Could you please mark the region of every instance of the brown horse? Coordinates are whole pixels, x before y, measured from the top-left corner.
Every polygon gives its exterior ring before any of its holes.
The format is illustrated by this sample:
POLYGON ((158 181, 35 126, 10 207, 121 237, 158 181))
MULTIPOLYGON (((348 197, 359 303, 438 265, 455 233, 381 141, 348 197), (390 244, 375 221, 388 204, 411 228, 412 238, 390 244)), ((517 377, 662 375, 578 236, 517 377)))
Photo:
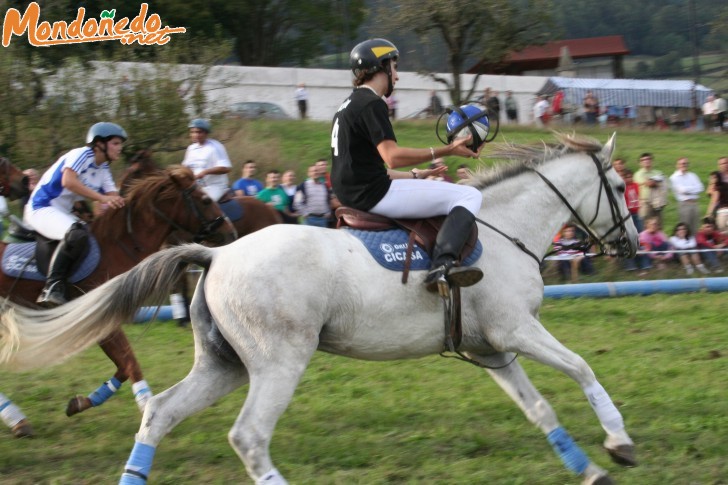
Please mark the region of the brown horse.
MULTIPOLYGON (((6 157, 0 157, 0 195, 11 200, 19 199, 28 196, 30 192, 28 178, 21 169, 15 166, 6 157)), ((33 436, 34 432, 29 420, 24 416, 20 410, 16 407, 18 415, 12 421, 8 423, 14 436, 20 438, 33 436), (16 422, 19 417, 21 419, 16 422)), ((14 406, 9 400, 4 404, 0 398, 0 405, 14 406)))
MULTIPOLYGON (((71 292, 73 298, 100 285, 109 279, 128 270, 150 255, 159 250, 173 231, 187 234, 191 240, 206 241, 216 244, 225 244, 234 240, 235 233, 219 207, 199 188, 191 171, 181 166, 173 166, 131 183, 125 195, 126 205, 123 209, 106 211, 91 224, 91 232, 96 239, 100 249, 101 259, 98 265, 89 276, 75 284, 71 292)), ((123 329, 118 329, 98 344, 117 367, 114 377, 102 385, 88 397, 71 398, 66 412, 69 416, 102 403, 112 395, 122 383, 131 378, 134 383, 143 382, 142 372, 123 329)), ((16 303, 25 304, 35 301, 45 282, 12 277, 0 273, 0 293, 16 303)), ((137 397, 137 402, 144 401, 144 389, 133 388, 137 397)), ((4 243, 0 243, 0 258, 8 246, 4 243)))

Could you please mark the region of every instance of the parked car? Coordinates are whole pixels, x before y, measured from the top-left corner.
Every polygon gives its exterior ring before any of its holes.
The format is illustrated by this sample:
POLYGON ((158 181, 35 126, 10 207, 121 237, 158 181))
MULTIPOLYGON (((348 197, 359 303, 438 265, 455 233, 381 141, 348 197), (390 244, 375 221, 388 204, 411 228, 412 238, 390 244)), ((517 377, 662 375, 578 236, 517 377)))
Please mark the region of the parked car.
POLYGON ((226 112, 226 116, 230 118, 237 118, 256 119, 260 118, 267 119, 290 119, 291 117, 277 104, 269 102, 238 102, 229 106, 226 112))

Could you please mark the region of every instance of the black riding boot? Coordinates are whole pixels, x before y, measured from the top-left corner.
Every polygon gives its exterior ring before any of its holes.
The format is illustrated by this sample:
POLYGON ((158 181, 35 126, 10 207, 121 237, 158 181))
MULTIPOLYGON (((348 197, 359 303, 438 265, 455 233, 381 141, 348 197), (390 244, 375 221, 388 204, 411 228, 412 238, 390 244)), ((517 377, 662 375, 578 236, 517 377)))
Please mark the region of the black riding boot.
POLYGON ((87 246, 88 240, 88 235, 84 223, 74 223, 63 238, 59 243, 54 253, 50 263, 46 284, 36 302, 42 306, 51 308, 65 304, 68 300, 67 294, 66 281, 76 260, 82 255, 87 246))
POLYGON ((438 280, 444 277, 451 286, 465 287, 473 285, 480 281, 484 275, 478 267, 458 267, 454 264, 460 257, 462 250, 470 235, 475 219, 474 215, 463 207, 457 205, 446 218, 438 234, 433 252, 432 266, 425 280, 427 291, 436 292, 438 280))

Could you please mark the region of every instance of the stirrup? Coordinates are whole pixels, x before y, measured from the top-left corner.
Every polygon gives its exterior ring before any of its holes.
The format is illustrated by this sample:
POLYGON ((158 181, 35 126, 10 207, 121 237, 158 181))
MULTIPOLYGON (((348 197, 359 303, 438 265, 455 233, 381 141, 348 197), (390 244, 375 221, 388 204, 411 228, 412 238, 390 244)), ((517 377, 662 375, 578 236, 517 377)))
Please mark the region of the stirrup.
POLYGON ((442 293, 446 286, 468 287, 478 283, 483 277, 483 272, 477 267, 467 266, 463 267, 453 266, 452 263, 446 263, 430 270, 424 282, 428 292, 438 292, 442 293))
POLYGON ((46 286, 42 291, 36 301, 40 305, 46 308, 52 308, 63 305, 68 302, 63 293, 63 283, 60 281, 56 281, 50 285, 46 286))

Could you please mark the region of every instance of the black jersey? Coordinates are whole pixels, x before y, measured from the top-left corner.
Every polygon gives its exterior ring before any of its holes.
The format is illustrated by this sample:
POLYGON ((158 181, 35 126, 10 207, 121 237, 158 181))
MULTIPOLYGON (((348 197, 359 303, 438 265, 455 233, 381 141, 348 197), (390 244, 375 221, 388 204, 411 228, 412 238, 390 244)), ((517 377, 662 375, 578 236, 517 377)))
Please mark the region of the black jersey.
POLYGON ((388 109, 385 101, 371 90, 364 87, 354 90, 347 100, 341 105, 333 119, 331 147, 332 147, 332 164, 331 181, 334 193, 343 205, 366 211, 375 206, 386 194, 391 184, 385 164, 377 149, 377 145, 384 140, 396 140, 388 114, 388 109))

